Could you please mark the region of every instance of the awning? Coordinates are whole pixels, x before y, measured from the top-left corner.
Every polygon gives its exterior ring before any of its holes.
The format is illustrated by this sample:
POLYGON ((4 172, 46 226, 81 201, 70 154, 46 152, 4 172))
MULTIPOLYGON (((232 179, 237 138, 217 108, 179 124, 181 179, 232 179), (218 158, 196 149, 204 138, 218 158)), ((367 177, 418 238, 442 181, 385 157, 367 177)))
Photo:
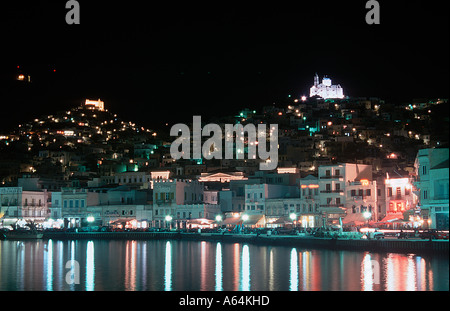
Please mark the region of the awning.
POLYGON ((343 224, 349 224, 347 225, 353 224, 355 225, 359 224, 363 224, 367 221, 365 217, 364 217, 362 213, 349 213, 351 214, 347 214, 342 220, 343 224))
POLYGON ((199 218, 201 219, 193 219, 187 220, 187 222, 185 223, 190 224, 205 225, 209 225, 215 221, 203 218, 199 218))
POLYGON ((228 225, 235 225, 243 221, 241 219, 240 217, 228 217, 230 218, 226 218, 223 222, 223 224, 228 225))
POLYGON ((271 223, 272 224, 291 224, 294 222, 291 219, 283 216, 281 217, 278 218, 278 219, 271 223))

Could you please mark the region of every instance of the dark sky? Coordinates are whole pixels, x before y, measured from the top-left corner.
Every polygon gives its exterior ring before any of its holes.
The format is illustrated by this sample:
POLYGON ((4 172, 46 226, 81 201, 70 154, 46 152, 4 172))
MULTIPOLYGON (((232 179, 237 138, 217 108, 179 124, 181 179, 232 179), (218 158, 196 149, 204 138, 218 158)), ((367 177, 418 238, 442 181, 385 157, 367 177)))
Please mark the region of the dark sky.
POLYGON ((81 25, 66 25, 65 1, 16 1, 3 5, 0 11, 1 58, 0 63, 0 100, 3 107, 14 107, 8 114, 2 113, 0 131, 38 116, 77 105, 85 98, 104 100, 108 109, 127 119, 151 128, 162 122, 189 121, 195 113, 207 116, 231 115, 244 106, 255 109, 281 101, 289 94, 293 96, 307 95, 315 73, 329 76, 343 87, 347 96, 371 96, 400 100, 422 97, 448 97, 449 73, 449 31, 448 8, 445 1, 379 1, 381 9, 381 25, 365 24, 365 1, 264 1, 249 3, 222 1, 197 2, 149 1, 80 1, 81 25), (19 71, 31 75, 32 83, 25 85, 14 80, 19 71))

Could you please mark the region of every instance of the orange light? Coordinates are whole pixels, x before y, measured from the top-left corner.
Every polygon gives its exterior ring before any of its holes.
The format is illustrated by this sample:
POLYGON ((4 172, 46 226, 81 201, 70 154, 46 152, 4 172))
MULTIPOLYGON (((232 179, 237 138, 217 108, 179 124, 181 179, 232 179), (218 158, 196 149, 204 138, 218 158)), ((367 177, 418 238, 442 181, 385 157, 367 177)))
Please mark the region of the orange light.
POLYGON ((319 185, 312 184, 308 186, 310 187, 309 188, 313 189, 314 188, 319 188, 319 185))
POLYGON ((367 179, 361 179, 360 181, 363 186, 368 186, 369 184, 369 180, 367 179))
POLYGON ((309 187, 306 185, 301 185, 302 190, 303 189, 309 187))

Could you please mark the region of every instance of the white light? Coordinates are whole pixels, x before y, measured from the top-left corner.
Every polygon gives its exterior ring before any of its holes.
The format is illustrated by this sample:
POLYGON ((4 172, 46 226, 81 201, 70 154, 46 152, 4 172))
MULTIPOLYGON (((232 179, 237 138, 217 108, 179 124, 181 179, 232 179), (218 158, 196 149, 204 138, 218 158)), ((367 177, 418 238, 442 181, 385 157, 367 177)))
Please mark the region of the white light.
POLYGON ((172 220, 172 216, 168 215, 165 217, 166 222, 167 221, 171 221, 172 220))
POLYGON ((297 216, 296 215, 295 213, 291 213, 289 216, 291 220, 295 220, 297 216))
POLYGON ((92 216, 88 216, 87 219, 88 222, 94 222, 95 220, 96 219, 92 216))
POLYGON ((242 220, 245 221, 247 221, 249 217, 247 217, 249 216, 245 214, 242 216, 242 220))
POLYGON ((221 215, 218 215, 215 217, 216 221, 220 222, 218 221, 222 221, 222 216, 221 215))
POLYGON ((373 215, 369 212, 364 212, 363 215, 366 219, 368 219, 373 215))

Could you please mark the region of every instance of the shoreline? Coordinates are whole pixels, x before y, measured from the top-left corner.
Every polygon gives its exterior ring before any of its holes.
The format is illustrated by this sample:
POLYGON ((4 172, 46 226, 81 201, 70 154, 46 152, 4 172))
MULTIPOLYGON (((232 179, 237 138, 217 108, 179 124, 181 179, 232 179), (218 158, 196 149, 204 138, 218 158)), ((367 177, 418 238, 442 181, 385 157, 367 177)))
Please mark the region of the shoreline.
POLYGON ((333 238, 322 238, 287 235, 277 236, 261 234, 234 234, 202 233, 157 232, 45 232, 43 238, 45 239, 66 240, 89 239, 101 239, 142 240, 151 240, 162 239, 175 240, 198 241, 211 241, 229 243, 250 243, 258 245, 285 246, 298 247, 312 249, 349 250, 358 251, 390 252, 397 253, 427 253, 449 255, 449 240, 440 240, 396 239, 391 239, 369 240, 363 239, 333 238))

